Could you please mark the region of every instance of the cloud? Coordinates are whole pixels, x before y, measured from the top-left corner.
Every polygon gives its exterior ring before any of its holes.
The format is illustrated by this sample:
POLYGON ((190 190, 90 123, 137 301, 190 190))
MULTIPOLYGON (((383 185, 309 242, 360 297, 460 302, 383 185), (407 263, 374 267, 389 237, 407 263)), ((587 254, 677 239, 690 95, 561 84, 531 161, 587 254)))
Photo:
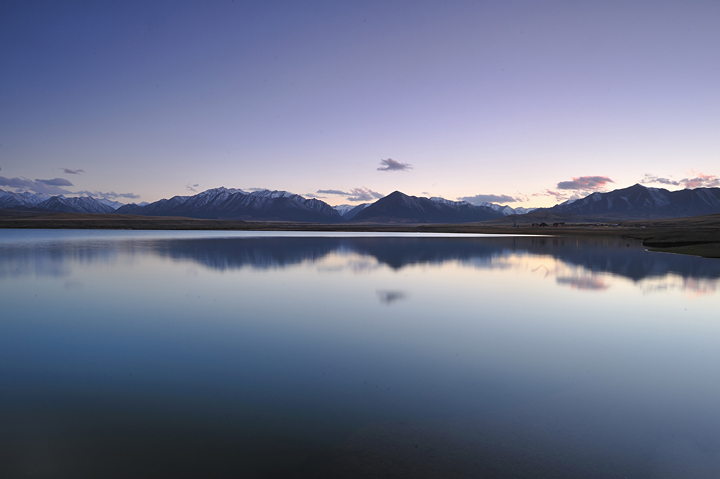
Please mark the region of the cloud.
POLYGON ((31 180, 26 178, 8 178, 0 176, 0 186, 5 186, 21 190, 44 194, 57 195, 63 194, 68 195, 103 197, 110 199, 121 198, 126 198, 135 199, 141 197, 133 193, 116 193, 112 191, 108 192, 92 191, 84 191, 72 192, 62 187, 67 186, 74 186, 70 181, 61 178, 49 179, 48 180, 40 179, 31 180))
POLYGON ((325 198, 325 196, 322 196, 316 195, 312 193, 307 193, 302 195, 300 195, 306 198, 325 198))
POLYGON ((65 179, 61 178, 56 178, 52 179, 44 180, 40 179, 36 179, 35 182, 41 183, 48 186, 73 186, 73 184, 69 181, 65 179))
POLYGON ((687 177, 679 181, 686 188, 714 187, 720 187, 720 180, 717 176, 713 175, 708 175, 701 173, 697 173, 697 177, 688 179, 687 177))
POLYGON ((530 195, 534 197, 543 196, 549 196, 554 197, 557 201, 561 202, 573 199, 579 199, 583 197, 576 192, 574 193, 560 192, 547 189, 542 192, 530 195))
POLYGON ((66 174, 70 174, 77 175, 81 174, 85 172, 83 169, 77 169, 75 170, 67 168, 63 168, 63 172, 66 174))
POLYGON ((644 178, 640 182, 644 184, 652 183, 657 184, 661 184, 677 186, 680 185, 680 182, 671 180, 670 179, 658 177, 650 174, 645 174, 644 178))
POLYGON ((200 185, 198 184, 187 184, 186 187, 186 189, 190 191, 194 192, 198 191, 194 188, 196 188, 200 185))
POLYGON ((584 176, 582 177, 575 177, 570 181, 562 181, 557 184, 557 189, 572 190, 579 190, 594 191, 604 189, 607 183, 614 183, 614 181, 607 177, 601 176, 584 176))
POLYGON ((247 188, 247 191, 251 191, 255 192, 256 191, 270 191, 266 188, 262 188, 254 187, 252 188, 247 188))
POLYGON ((60 178, 45 180, 40 179, 32 180, 25 178, 8 178, 0 176, 0 186, 6 186, 12 188, 32 191, 36 193, 50 194, 54 195, 61 194, 72 194, 69 190, 62 188, 62 186, 73 186, 73 184, 67 180, 60 178))
POLYGON ((681 186, 692 189, 694 188, 709 187, 720 187, 720 179, 715 175, 709 175, 702 173, 692 172, 696 176, 692 178, 684 178, 678 181, 649 174, 645 174, 645 176, 640 182, 644 184, 661 184, 675 186, 681 186))
POLYGON ((466 201, 470 203, 477 204, 486 202, 493 203, 507 203, 520 201, 519 199, 503 194, 499 195, 491 194, 479 194, 474 196, 458 197, 457 199, 462 201, 466 201))
POLYGON ((134 199, 140 198, 140 196, 133 193, 116 193, 112 191, 107 192, 95 191, 88 191, 84 190, 72 194, 83 196, 91 196, 97 198, 115 199, 119 198, 123 198, 134 199))
POLYGON ((399 162, 390 158, 386 159, 380 159, 381 166, 376 169, 379 171, 405 171, 413 168, 411 164, 399 162))
POLYGON ((339 190, 332 189, 328 189, 326 190, 317 190, 317 193, 322 194, 341 195, 345 196, 350 195, 353 193, 346 192, 339 190))
POLYGON ((383 194, 373 191, 367 188, 353 188, 349 194, 350 196, 347 197, 347 200, 353 202, 357 202, 364 201, 362 202, 370 201, 381 198, 384 196, 383 194))

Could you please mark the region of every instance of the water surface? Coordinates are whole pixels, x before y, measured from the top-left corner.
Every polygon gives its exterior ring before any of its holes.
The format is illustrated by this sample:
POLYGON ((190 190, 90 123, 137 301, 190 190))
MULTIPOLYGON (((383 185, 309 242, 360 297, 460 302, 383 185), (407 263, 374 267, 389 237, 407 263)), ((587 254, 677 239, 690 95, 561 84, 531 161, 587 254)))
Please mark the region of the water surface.
POLYGON ((720 365, 718 313, 719 260, 646 252, 639 244, 623 240, 465 235, 62 231, 0 230, 0 476, 5 477, 578 477, 715 478, 720 470, 720 365))

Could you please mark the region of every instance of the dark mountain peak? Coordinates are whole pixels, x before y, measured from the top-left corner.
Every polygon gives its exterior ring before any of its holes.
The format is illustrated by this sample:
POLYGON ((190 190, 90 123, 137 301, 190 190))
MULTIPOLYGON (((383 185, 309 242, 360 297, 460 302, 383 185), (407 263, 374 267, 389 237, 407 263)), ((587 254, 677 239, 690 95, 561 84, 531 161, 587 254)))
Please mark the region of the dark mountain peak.
POLYGON ((381 222, 385 223, 392 222, 421 223, 458 223, 477 222, 504 216, 491 208, 460 203, 445 203, 434 201, 428 198, 411 196, 396 190, 390 194, 378 200, 355 215, 351 221, 381 222))

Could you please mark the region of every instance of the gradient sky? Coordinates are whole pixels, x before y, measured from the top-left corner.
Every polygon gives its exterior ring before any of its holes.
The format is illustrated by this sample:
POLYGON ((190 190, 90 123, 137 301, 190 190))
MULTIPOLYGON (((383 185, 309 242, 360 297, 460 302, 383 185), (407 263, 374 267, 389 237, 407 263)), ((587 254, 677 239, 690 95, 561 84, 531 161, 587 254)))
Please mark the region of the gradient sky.
POLYGON ((441 1, 225 1, 209 2, 46 2, 4 1, 0 11, 0 189, 101 194, 124 201, 152 201, 216 187, 280 189, 321 198, 333 205, 401 190, 410 195, 486 199, 515 206, 549 206, 574 195, 625 187, 639 182, 670 189, 720 185, 720 13, 720 1, 635 2, 441 1))

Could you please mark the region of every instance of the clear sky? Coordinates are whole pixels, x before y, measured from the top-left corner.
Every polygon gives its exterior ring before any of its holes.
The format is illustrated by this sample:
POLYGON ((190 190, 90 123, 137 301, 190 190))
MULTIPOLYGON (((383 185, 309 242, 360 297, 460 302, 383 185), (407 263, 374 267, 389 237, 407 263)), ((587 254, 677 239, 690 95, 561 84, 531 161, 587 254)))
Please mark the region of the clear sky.
POLYGON ((716 1, 390 1, 227 1, 212 2, 160 1, 8 1, 0 2, 0 189, 98 194, 124 201, 149 201, 219 187, 279 189, 321 198, 333 205, 400 191, 413 195, 488 200, 515 206, 549 206, 574 195, 625 187, 639 182, 672 190, 700 186, 720 186, 720 41, 720 3, 716 1))

